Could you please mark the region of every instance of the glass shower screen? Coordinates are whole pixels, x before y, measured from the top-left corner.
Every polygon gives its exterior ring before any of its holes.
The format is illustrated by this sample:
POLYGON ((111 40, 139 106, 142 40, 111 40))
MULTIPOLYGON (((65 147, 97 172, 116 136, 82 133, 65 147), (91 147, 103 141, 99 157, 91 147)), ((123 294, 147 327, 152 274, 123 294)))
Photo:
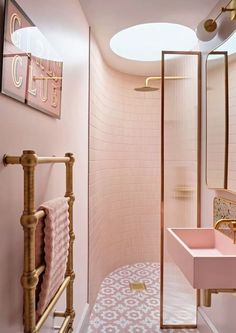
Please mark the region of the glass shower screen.
POLYGON ((192 328, 196 327, 196 313, 198 300, 197 293, 192 287, 169 255, 166 240, 167 228, 172 227, 195 227, 200 226, 200 116, 200 96, 201 76, 200 53, 196 52, 181 52, 163 51, 162 56, 162 165, 161 177, 162 179, 161 192, 161 296, 160 322, 161 328, 192 328))

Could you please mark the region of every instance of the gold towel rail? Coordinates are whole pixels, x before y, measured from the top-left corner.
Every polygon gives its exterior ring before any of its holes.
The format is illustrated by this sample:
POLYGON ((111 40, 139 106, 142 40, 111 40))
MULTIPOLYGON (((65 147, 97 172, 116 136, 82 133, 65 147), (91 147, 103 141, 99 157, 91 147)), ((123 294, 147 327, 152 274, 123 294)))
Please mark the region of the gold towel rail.
MULTIPOLYGON (((33 152, 34 157, 35 157, 35 163, 37 164, 56 163, 65 163, 70 161, 70 158, 68 157, 58 157, 54 156, 50 157, 39 157, 36 155, 34 155, 34 152, 32 151, 26 151, 29 152, 33 152)), ((4 165, 11 164, 22 164, 21 157, 17 156, 14 156, 4 155, 3 160, 4 165)))
POLYGON ((36 269, 36 273, 38 277, 43 273, 45 269, 45 265, 42 265, 37 268, 36 269))
POLYGON ((65 317, 65 318, 59 331, 59 333, 64 333, 65 330, 68 325, 68 324, 70 320, 70 316, 69 316, 65 317))
POLYGON ((70 161, 70 158, 68 157, 38 157, 37 161, 39 164, 52 163, 65 163, 70 161))
POLYGON ((36 212, 35 213, 34 215, 37 220, 38 223, 38 220, 44 217, 45 216, 45 212, 42 210, 40 210, 36 212))
POLYGON ((63 292, 68 285, 70 281, 70 277, 67 277, 62 284, 53 298, 46 309, 41 317, 37 323, 36 328, 36 332, 40 331, 39 330, 42 326, 46 320, 49 314, 52 310, 63 292))
MULTIPOLYGON (((23 315, 24 333, 38 333, 50 313, 64 290, 66 289, 66 308, 63 317, 65 317, 64 321, 59 329, 59 333, 71 332, 75 313, 73 306, 73 284, 75 276, 73 269, 73 244, 75 237, 73 230, 73 204, 75 199, 73 192, 73 171, 74 157, 72 153, 66 153, 64 157, 40 157, 32 150, 24 150, 21 156, 16 156, 4 155, 3 160, 4 165, 13 164, 19 164, 23 167, 24 175, 24 209, 21 218, 21 223, 24 233, 24 271, 21 279, 21 283, 23 288, 24 302, 24 308, 23 315), (70 223, 69 230, 70 239, 66 272, 64 281, 63 282, 40 318, 36 324, 36 304, 35 293, 40 274, 45 270, 45 265, 35 267, 35 230, 38 222, 45 214, 43 210, 36 211, 34 198, 35 194, 35 169, 38 164, 43 164, 45 163, 65 163, 66 171, 66 186, 65 197, 67 198, 69 206, 68 210, 70 223)), ((54 315, 57 316, 58 312, 54 315)))
POLYGON ((54 313, 54 317, 66 317, 66 314, 64 312, 60 312, 56 311, 54 313))
MULTIPOLYGON (((38 220, 44 217, 45 215, 45 214, 44 210, 39 210, 37 211, 36 211, 34 215, 37 220, 37 222, 38 224, 38 220)), ((68 203, 70 202, 70 197, 68 197, 66 198, 68 203)))

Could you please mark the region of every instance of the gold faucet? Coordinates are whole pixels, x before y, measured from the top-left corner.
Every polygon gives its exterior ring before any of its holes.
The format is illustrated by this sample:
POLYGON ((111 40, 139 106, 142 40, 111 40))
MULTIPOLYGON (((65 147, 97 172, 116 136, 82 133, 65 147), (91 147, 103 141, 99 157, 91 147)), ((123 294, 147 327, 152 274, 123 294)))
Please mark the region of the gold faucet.
POLYGON ((221 219, 220 219, 215 223, 214 227, 216 230, 220 230, 219 229, 222 224, 226 224, 227 223, 232 231, 233 231, 233 241, 235 245, 236 241, 236 219, 227 219, 223 218, 221 219))
MULTIPOLYGON (((201 291, 201 298, 203 306, 207 307, 211 307, 211 304, 212 294, 227 293, 236 293, 236 289, 235 288, 231 288, 227 289, 219 288, 221 289, 205 289, 201 291)), ((217 221, 214 225, 214 229, 219 230, 221 225, 223 224, 227 224, 233 232, 233 236, 234 244, 236 243, 236 218, 234 219, 229 219, 224 218, 217 220, 217 221)))

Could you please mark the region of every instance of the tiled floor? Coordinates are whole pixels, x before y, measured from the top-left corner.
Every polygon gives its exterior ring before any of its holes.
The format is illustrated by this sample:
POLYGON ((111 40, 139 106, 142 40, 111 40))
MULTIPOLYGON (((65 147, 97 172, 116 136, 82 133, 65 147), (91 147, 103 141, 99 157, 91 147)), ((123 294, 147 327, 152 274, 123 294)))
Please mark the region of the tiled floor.
POLYGON ((176 329, 160 330, 159 327, 159 264, 155 263, 139 263, 122 267, 113 272, 103 281, 95 304, 90 319, 88 333, 158 333, 162 332, 175 333, 197 333, 197 330, 186 330, 176 329), (145 282, 147 289, 141 292, 135 291, 131 291, 129 287, 129 282, 134 282, 139 281, 145 282))

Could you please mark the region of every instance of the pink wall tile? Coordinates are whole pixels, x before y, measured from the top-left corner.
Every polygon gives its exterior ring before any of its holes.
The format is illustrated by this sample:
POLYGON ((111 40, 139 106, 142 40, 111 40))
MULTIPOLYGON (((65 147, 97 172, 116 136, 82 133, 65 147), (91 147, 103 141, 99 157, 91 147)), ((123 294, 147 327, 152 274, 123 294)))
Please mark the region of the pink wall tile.
POLYGON ((89 206, 90 252, 89 264, 90 270, 90 301, 93 302, 102 281, 106 275, 118 267, 128 264, 143 261, 159 261, 159 219, 160 191, 160 92, 148 93, 137 93, 133 88, 144 85, 144 78, 127 75, 115 71, 106 66, 102 59, 99 51, 94 40, 92 40, 91 51, 91 89, 90 122, 90 159, 89 182, 90 202, 89 206))

